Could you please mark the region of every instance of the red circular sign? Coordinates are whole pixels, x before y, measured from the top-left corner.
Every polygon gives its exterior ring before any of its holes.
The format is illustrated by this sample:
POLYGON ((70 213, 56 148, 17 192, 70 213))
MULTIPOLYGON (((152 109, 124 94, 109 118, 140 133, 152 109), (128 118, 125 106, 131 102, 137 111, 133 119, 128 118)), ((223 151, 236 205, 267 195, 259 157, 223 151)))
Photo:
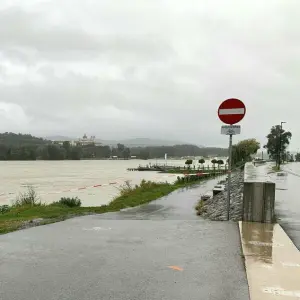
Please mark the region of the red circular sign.
POLYGON ((221 103, 218 110, 218 116, 223 123, 231 125, 235 124, 241 121, 244 117, 246 112, 246 108, 244 104, 241 100, 234 98, 230 98, 232 99, 228 99, 221 103))

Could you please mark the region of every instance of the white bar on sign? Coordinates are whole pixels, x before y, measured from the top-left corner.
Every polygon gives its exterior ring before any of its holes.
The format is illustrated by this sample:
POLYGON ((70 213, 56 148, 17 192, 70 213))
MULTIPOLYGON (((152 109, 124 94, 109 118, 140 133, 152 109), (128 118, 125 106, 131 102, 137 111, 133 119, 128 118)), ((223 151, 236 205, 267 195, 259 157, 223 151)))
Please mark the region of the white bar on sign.
POLYGON ((239 108, 235 109, 220 109, 219 111, 219 115, 230 115, 239 114, 243 114, 245 113, 245 109, 243 108, 239 108))

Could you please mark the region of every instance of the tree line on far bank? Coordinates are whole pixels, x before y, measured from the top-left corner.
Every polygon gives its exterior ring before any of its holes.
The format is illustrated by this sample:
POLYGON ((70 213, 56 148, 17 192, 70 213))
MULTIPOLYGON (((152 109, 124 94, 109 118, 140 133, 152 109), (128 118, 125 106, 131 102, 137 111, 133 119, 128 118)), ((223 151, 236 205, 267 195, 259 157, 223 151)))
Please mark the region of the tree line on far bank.
MULTIPOLYGON (((16 134, 7 132, 0 134, 0 160, 63 160, 67 159, 71 160, 88 159, 107 159, 114 156, 123 159, 127 159, 133 156, 140 159, 164 158, 166 152, 169 157, 191 157, 200 156, 206 159, 210 156, 217 157, 224 157, 228 156, 228 149, 224 148, 204 147, 203 148, 193 145, 158 146, 142 147, 135 147, 129 148, 119 143, 115 148, 105 145, 95 146, 97 145, 75 146, 66 141, 61 144, 53 142, 26 134, 16 134)), ((270 158, 274 160, 278 164, 284 161, 300 161, 300 152, 293 156, 287 149, 292 136, 291 132, 283 130, 280 125, 273 125, 267 137, 267 142, 264 147, 267 151, 270 158)), ((250 161, 255 153, 260 149, 260 143, 254 139, 248 139, 240 142, 233 146, 232 153, 232 164, 237 165, 242 162, 250 161)))
POLYGON ((51 143, 42 145, 33 145, 11 146, 7 146, 0 143, 0 160, 69 160, 92 159, 102 159, 109 158, 112 156, 117 156, 121 158, 126 159, 130 158, 130 149, 125 147, 121 144, 116 148, 112 148, 112 149, 108 146, 97 146, 93 145, 77 146, 71 145, 69 141, 67 141, 62 144, 55 143, 51 143))
POLYGON ((170 157, 203 156, 226 156, 228 149, 222 148, 207 147, 201 148, 194 145, 157 146, 145 147, 135 147, 129 148, 122 144, 112 147, 105 145, 96 146, 92 144, 83 146, 77 145, 78 146, 73 145, 68 141, 61 143, 53 142, 29 135, 9 133, 4 133, 0 134, 0 160, 69 160, 92 159, 107 159, 111 157, 117 157, 121 159, 127 159, 133 156, 141 159, 164 158, 166 152, 169 158, 170 157))

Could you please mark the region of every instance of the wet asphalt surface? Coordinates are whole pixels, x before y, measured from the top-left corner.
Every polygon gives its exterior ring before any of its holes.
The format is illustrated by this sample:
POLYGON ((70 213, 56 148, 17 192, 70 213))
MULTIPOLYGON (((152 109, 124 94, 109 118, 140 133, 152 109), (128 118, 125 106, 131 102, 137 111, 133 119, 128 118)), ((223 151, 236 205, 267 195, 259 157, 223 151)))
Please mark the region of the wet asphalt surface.
POLYGON ((285 177, 272 176, 276 183, 276 214, 278 218, 278 222, 284 229, 299 250, 300 250, 300 195, 299 191, 300 183, 300 163, 290 163, 282 168, 289 174, 285 177))
POLYGON ((117 213, 81 217, 54 224, 29 229, 0 236, 0 300, 93 300, 97 299, 134 300, 192 299, 219 300, 243 300, 249 299, 246 276, 242 259, 238 225, 231 222, 210 222, 196 216, 194 207, 201 194, 211 189, 215 185, 216 179, 199 186, 178 191, 147 205, 117 213))

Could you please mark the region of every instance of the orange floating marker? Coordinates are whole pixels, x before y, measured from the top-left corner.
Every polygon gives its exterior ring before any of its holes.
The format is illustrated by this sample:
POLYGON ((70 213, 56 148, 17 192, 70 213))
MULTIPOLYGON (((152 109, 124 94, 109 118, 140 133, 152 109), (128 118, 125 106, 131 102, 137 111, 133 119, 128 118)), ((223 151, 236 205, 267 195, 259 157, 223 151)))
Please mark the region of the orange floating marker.
POLYGON ((169 266, 168 268, 178 271, 183 271, 183 269, 177 266, 169 266))

